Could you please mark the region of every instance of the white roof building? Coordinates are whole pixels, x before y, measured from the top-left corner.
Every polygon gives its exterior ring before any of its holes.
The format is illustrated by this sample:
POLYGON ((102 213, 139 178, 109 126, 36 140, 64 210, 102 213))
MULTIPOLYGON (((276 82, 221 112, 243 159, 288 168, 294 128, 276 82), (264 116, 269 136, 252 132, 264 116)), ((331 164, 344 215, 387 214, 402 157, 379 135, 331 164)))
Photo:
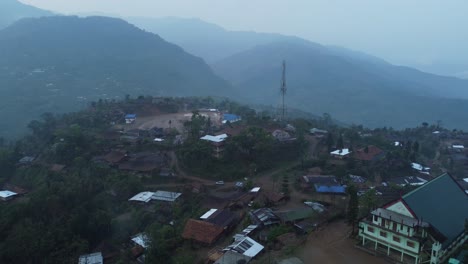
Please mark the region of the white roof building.
POLYGON ((330 152, 331 155, 341 156, 345 156, 351 153, 348 148, 343 148, 345 149, 340 149, 330 152))
POLYGON ((261 187, 255 187, 251 189, 250 192, 252 193, 256 193, 260 191, 261 187))
POLYGON ((143 202, 147 203, 147 202, 151 201, 152 197, 154 193, 152 192, 141 192, 129 199, 129 201, 136 201, 143 202))
POLYGON ((428 167, 424 167, 420 164, 416 163, 412 162, 414 163, 411 163, 412 168, 419 171, 427 171, 431 169, 428 167))
POLYGON ((159 191, 154 192, 151 198, 151 199, 155 200, 164 201, 174 202, 177 198, 181 196, 181 193, 171 192, 165 191, 161 191, 157 190, 159 191))
POLYGON ((129 201, 135 201, 148 203, 152 200, 166 201, 173 202, 180 196, 181 196, 181 193, 170 192, 166 191, 159 191, 154 192, 145 191, 147 192, 141 192, 129 199, 129 201))
POLYGON ((211 209, 208 211, 199 218, 202 219, 204 220, 207 219, 217 211, 219 209, 211 209))
POLYGON ((452 145, 452 148, 457 149, 464 149, 464 145, 452 145))
POLYGON ((227 134, 223 134, 215 136, 210 135, 206 135, 200 138, 202 140, 211 141, 209 142, 219 143, 224 141, 228 136, 227 134))
POLYGON ((264 249, 264 248, 265 247, 258 243, 254 240, 249 237, 245 236, 244 238, 234 242, 234 243, 225 248, 224 251, 234 251, 236 252, 252 258, 254 257, 264 249))
POLYGON ((2 190, 1 192, 0 190, 0 199, 5 200, 7 200, 17 195, 17 193, 10 191, 6 190, 2 190))
POLYGON ((103 264, 103 257, 101 252, 95 252, 97 253, 93 253, 86 255, 81 255, 79 258, 79 264, 103 264))
POLYGON ((149 247, 149 239, 147 235, 143 233, 141 233, 135 236, 131 239, 134 243, 146 249, 147 248, 149 247))

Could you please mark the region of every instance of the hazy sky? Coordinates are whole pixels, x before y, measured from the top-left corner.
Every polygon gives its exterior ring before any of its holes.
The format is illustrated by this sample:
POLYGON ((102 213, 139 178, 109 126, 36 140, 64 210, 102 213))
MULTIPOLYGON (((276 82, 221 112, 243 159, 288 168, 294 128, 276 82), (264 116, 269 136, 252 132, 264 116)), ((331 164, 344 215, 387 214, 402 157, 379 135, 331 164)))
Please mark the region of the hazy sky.
POLYGON ((100 12, 126 16, 163 17, 167 16, 186 17, 196 17, 222 26, 227 29, 236 30, 251 30, 265 32, 274 32, 300 36, 319 43, 340 45, 377 55, 394 63, 411 65, 426 64, 433 62, 468 63, 468 1, 463 0, 286 0, 21 0, 22 2, 42 8, 67 14, 81 12, 100 12))

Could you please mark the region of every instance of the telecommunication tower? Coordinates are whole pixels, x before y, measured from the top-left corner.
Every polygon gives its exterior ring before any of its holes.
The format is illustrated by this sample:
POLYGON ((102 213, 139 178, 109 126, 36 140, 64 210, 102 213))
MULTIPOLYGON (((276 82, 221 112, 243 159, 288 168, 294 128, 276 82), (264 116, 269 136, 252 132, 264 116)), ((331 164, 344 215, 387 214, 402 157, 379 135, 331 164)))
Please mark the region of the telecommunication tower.
POLYGON ((283 60, 282 65, 282 75, 280 92, 282 97, 281 109, 281 117, 280 117, 282 121, 285 121, 286 110, 285 101, 285 97, 287 89, 286 84, 286 64, 285 60, 283 60))

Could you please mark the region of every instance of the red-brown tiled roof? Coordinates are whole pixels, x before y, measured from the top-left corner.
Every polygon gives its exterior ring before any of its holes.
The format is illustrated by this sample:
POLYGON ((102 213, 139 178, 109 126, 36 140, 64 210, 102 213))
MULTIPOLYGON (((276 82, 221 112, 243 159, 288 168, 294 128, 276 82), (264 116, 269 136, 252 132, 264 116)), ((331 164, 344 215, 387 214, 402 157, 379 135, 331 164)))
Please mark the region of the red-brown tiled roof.
POLYGON ((366 148, 358 149, 354 154, 354 158, 359 160, 368 161, 369 161, 373 160, 383 153, 383 150, 375 146, 371 145, 367 147, 368 151, 366 153, 366 148))
POLYGON ((182 236, 185 239, 193 239, 196 241, 201 242, 207 244, 211 244, 217 240, 220 236, 224 230, 222 227, 204 221, 189 219, 186 224, 182 236))

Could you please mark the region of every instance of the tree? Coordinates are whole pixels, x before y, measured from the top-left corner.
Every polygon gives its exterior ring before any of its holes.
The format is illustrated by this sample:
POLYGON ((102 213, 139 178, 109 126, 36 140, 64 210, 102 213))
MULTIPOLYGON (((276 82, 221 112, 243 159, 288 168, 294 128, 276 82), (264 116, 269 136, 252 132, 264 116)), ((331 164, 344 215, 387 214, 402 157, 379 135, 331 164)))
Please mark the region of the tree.
POLYGON ((359 202, 357 194, 357 190, 355 186, 354 185, 350 185, 347 190, 347 191, 349 198, 348 208, 347 213, 347 217, 348 223, 352 225, 352 235, 354 235, 355 230, 355 226, 358 216, 359 206, 359 202))
POLYGON ((333 144, 334 146, 334 141, 332 133, 328 133, 327 135, 327 139, 326 141, 329 153, 331 150, 332 152, 333 144))
POLYGON ((370 212, 371 210, 377 206, 376 191, 375 189, 370 189, 370 190, 366 192, 362 195, 361 200, 363 206, 365 210, 365 214, 371 213, 370 212))
POLYGON ((344 143, 342 134, 340 133, 337 143, 337 148, 339 149, 343 149, 344 147, 344 143))

